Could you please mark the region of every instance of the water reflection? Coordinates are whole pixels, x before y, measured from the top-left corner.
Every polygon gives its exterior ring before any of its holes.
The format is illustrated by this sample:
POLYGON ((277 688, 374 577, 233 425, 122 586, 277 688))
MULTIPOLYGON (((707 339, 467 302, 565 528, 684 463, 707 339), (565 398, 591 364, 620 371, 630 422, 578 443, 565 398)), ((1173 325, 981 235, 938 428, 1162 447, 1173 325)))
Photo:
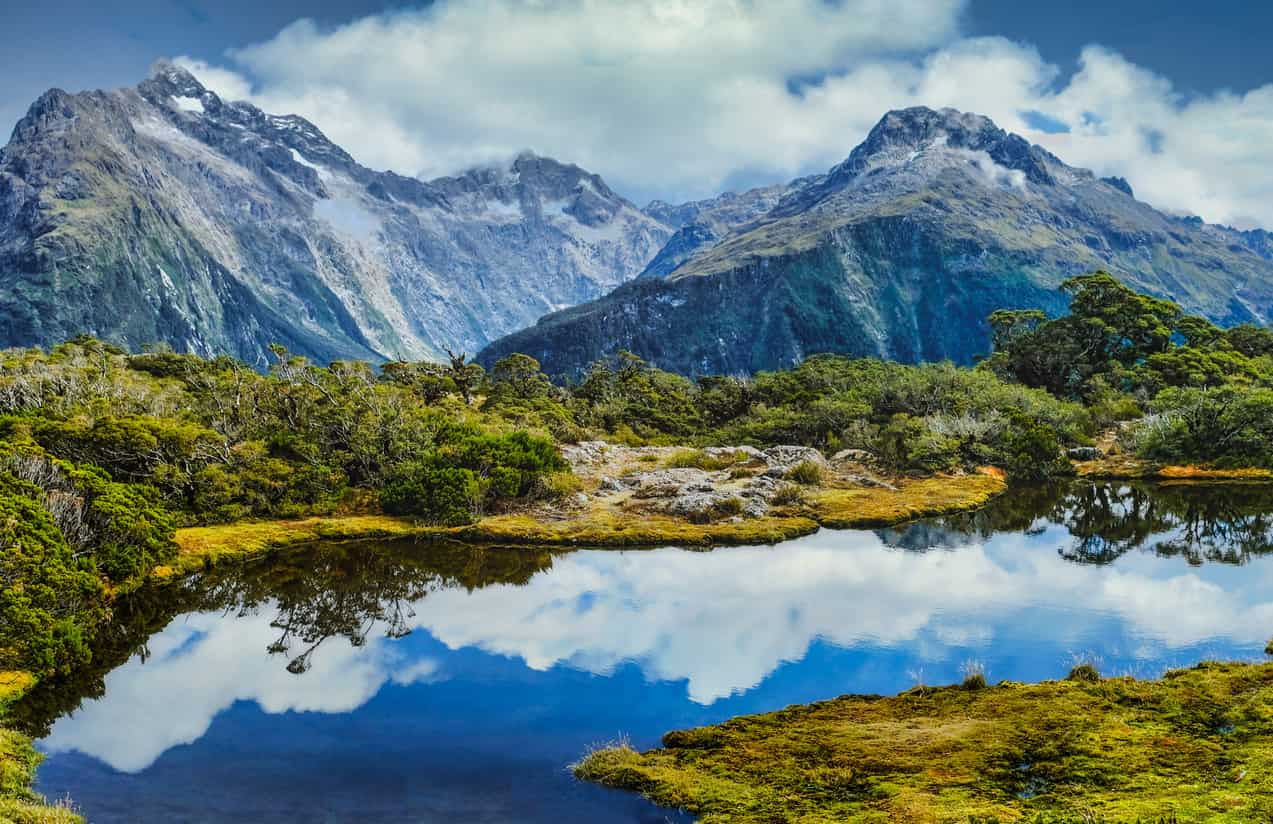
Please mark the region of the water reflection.
MULTIPOLYGON (((23 709, 36 730, 58 715, 41 746, 53 755, 42 774, 43 789, 103 805, 122 779, 99 774, 102 800, 93 794, 93 763, 134 776, 143 788, 176 780, 165 773, 232 734, 251 734, 258 769, 301 770, 282 754, 321 730, 321 744, 346 770, 359 756, 353 742, 404 749, 396 757, 429 775, 452 770, 448 820, 470 820, 476 798, 490 796, 490 776, 507 773, 510 738, 538 779, 503 784, 489 815, 531 820, 637 820, 643 813, 589 796, 562 776, 560 766, 591 743, 628 731, 644 746, 665 729, 847 692, 893 692, 921 679, 934 683, 956 680, 961 662, 976 657, 994 678, 1034 680, 1061 675, 1074 655, 1096 654, 1106 671, 1147 675, 1201 658, 1257 656, 1273 623, 1273 564, 1257 562, 1267 553, 1270 493, 1259 487, 1202 488, 1081 485, 1069 489, 1024 491, 978 513, 875 532, 824 532, 778 546, 689 553, 681 550, 544 552, 449 545, 338 545, 260 567, 218 574, 126 604, 97 674, 38 695, 23 709), (542 805, 534 816, 524 809, 528 792, 542 805)), ((306 779, 319 804, 325 793, 320 768, 306 779)), ((405 802, 384 816, 431 817, 405 802)))
POLYGON ((1273 551, 1273 493, 1268 484, 1252 483, 1201 484, 1184 482, 1150 485, 1082 482, 1065 486, 1025 488, 1003 497, 981 511, 918 523, 880 533, 890 545, 916 550, 957 546, 975 537, 986 538, 1003 531, 1029 532, 1043 530, 1047 524, 1063 525, 1071 537, 1056 548, 1064 558, 1080 563, 1106 564, 1133 550, 1146 550, 1164 557, 1181 557, 1194 566, 1207 562, 1240 564, 1273 551))

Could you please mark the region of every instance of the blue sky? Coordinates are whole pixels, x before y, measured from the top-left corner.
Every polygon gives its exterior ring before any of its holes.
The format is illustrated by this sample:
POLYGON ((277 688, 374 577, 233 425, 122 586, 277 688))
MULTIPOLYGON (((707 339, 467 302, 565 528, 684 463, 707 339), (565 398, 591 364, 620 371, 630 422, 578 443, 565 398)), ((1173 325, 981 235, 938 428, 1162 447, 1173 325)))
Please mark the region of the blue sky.
POLYGON ((764 3, 743 0, 441 0, 436 7, 369 0, 253 1, 153 0, 108 5, 74 0, 47 0, 6 9, 0 64, 0 129, 7 131, 37 95, 53 85, 70 90, 134 85, 157 57, 179 57, 222 96, 247 97, 267 110, 304 113, 366 164, 429 177, 530 149, 589 167, 634 199, 691 197, 821 170, 845 156, 886 109, 921 103, 980 111, 1079 165, 1128 177, 1139 193, 1162 207, 1239 225, 1273 225, 1273 111, 1273 52, 1264 45, 1273 29, 1273 4, 1219 0, 1204 4, 1136 0, 1042 4, 1005 0, 792 0, 764 3))

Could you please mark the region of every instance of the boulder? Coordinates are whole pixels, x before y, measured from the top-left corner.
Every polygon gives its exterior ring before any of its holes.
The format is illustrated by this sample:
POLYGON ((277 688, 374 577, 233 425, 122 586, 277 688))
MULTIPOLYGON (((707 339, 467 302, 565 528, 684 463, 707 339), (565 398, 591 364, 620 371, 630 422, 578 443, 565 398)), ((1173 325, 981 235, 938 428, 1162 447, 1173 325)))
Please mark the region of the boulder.
POLYGON ((835 453, 830 459, 831 465, 838 465, 847 463, 868 465, 876 462, 877 458, 874 454, 866 450, 858 449, 844 449, 835 453))

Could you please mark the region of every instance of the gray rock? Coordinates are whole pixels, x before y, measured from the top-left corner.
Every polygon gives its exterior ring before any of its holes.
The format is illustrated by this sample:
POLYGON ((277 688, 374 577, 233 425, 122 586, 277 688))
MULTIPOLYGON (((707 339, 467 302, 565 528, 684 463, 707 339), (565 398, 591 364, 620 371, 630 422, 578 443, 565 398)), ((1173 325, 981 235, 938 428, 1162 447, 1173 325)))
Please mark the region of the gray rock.
POLYGON ((623 491, 628 488, 624 480, 608 476, 602 476, 600 480, 600 489, 604 491, 613 492, 623 491))
POLYGON ((864 464, 871 464, 877 462, 877 456, 869 451, 860 449, 844 449, 835 453, 830 459, 831 465, 837 465, 845 463, 864 464))
POLYGON ((1073 460, 1084 461, 1095 460, 1103 457, 1104 453, 1099 448, 1090 446, 1069 448, 1066 452, 1067 456, 1073 460))
POLYGON ((670 468, 636 474, 625 479, 628 486, 634 489, 634 496, 638 498, 660 498, 676 496, 686 492, 710 492, 715 488, 707 472, 696 468, 670 468))

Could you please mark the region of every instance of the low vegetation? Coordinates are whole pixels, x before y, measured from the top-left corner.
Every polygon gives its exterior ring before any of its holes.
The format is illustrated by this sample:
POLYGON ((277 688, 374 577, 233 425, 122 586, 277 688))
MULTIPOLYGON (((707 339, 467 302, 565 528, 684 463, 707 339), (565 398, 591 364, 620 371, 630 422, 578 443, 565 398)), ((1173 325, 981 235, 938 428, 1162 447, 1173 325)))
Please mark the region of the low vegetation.
POLYGON ((1077 668, 1067 680, 1028 685, 1011 682, 988 686, 981 671, 971 672, 961 686, 917 688, 892 698, 849 696, 763 715, 739 717, 718 726, 667 733, 662 748, 640 753, 622 745, 594 751, 574 768, 580 778, 643 794, 661 805, 689 809, 705 824, 760 822, 1033 822, 1253 822, 1273 819, 1273 665, 1206 664, 1167 673, 1161 680, 1103 679, 1090 666, 1077 668))
POLYGON ((979 506, 1010 483, 1033 483, 1074 474, 1067 449, 1100 453, 1085 471, 1150 475, 1273 472, 1273 334, 1250 326, 1223 330, 1097 273, 1070 280, 1071 313, 1054 320, 1027 310, 992 315, 995 350, 974 369, 817 355, 792 368, 748 377, 707 376, 694 380, 665 372, 629 353, 593 364, 573 385, 552 384, 532 357, 511 354, 486 371, 457 354, 447 363, 311 363, 276 346, 272 366, 264 374, 226 357, 208 359, 162 350, 133 354, 88 337, 51 349, 0 352, 0 669, 58 678, 85 666, 116 597, 155 576, 178 576, 213 563, 319 538, 416 535, 513 544, 622 546, 667 543, 698 546, 783 540, 822 527, 872 526, 979 506), (677 447, 661 466, 724 474, 737 483, 700 508, 675 516, 649 507, 624 511, 596 497, 599 479, 576 476, 559 447, 595 439, 633 446, 677 447), (768 505, 757 510, 733 492, 759 471, 744 448, 809 446, 822 454, 786 470, 768 505))

